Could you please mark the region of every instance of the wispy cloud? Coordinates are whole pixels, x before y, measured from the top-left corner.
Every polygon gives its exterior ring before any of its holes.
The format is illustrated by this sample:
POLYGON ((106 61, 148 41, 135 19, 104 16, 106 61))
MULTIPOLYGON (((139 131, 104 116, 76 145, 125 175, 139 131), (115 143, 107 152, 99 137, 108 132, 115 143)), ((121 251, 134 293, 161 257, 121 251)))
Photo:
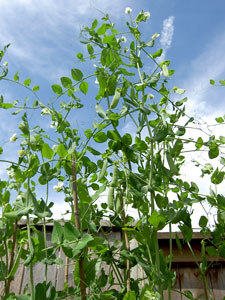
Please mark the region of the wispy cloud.
POLYGON ((161 57, 160 56, 160 61, 164 61, 166 56, 167 51, 171 46, 173 38, 174 30, 174 21, 175 17, 174 16, 170 16, 170 17, 164 20, 163 23, 163 27, 161 33, 160 43, 162 48, 163 48, 163 53, 161 57))
POLYGON ((79 53, 79 35, 81 27, 90 24, 93 19, 102 15, 108 11, 114 19, 119 21, 124 13, 124 9, 119 0, 111 1, 91 0, 93 1, 73 0, 58 1, 57 4, 52 0, 34 0, 30 1, 26 0, 12 0, 8 1, 1 1, 0 20, 0 26, 1 30, 0 39, 0 45, 4 45, 10 42, 12 45, 9 50, 10 56, 14 64, 15 68, 27 68, 35 74, 41 75, 44 78, 56 79, 60 75, 65 74, 68 68, 74 61, 74 50, 79 53))

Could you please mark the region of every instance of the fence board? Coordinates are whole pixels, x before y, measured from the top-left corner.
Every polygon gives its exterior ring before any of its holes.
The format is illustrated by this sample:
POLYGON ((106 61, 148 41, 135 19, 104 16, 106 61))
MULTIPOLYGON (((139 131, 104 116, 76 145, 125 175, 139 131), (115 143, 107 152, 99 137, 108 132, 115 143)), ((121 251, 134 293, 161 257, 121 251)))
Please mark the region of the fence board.
POLYGON ((211 268, 210 270, 210 274, 211 284, 213 288, 213 291, 212 289, 214 299, 219 300, 224 300, 225 298, 225 269, 221 267, 217 268, 211 268))

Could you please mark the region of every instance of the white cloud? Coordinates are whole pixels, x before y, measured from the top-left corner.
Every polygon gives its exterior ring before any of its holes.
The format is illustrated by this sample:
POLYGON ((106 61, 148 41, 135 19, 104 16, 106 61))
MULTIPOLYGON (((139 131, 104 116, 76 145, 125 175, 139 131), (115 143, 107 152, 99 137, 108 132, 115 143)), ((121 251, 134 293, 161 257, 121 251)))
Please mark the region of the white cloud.
POLYGON ((95 17, 102 17, 104 13, 109 12, 111 17, 117 21, 124 13, 124 9, 119 0, 113 2, 96 0, 91 1, 73 0, 58 1, 57 4, 52 0, 34 0, 30 1, 26 0, 5 0, 1 1, 0 20, 1 35, 0 36, 0 43, 2 46, 9 43, 12 44, 8 51, 11 59, 17 68, 22 69, 21 67, 29 69, 29 73, 33 72, 47 79, 54 80, 67 72, 67 65, 71 65, 75 59, 75 55, 74 50, 79 53, 79 36, 80 30, 83 25, 89 25, 95 17))
POLYGON ((161 46, 163 49, 163 53, 159 60, 160 60, 160 62, 165 60, 166 55, 167 51, 171 46, 173 38, 174 30, 174 21, 175 17, 174 16, 170 16, 170 17, 164 20, 163 23, 163 27, 160 36, 161 36, 160 41, 161 46))

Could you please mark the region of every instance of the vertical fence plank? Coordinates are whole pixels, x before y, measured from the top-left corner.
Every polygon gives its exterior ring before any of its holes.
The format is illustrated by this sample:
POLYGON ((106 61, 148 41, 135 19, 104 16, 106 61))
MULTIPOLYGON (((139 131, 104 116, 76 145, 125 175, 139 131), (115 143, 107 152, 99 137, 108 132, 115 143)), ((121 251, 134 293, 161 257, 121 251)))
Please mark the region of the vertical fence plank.
MULTIPOLYGON (((194 267, 186 267, 180 269, 181 277, 181 291, 184 292, 189 290, 193 295, 194 298, 200 297, 197 299, 205 299, 205 292, 204 283, 200 276, 200 272, 198 268, 194 267)), ((185 299, 183 300, 189 299, 183 295, 181 300, 185 299)), ((208 282, 208 283, 210 287, 210 282, 208 282)))
POLYGON ((213 295, 215 300, 223 300, 225 297, 225 269, 221 267, 217 267, 213 268, 210 268, 210 278, 212 287, 213 295))

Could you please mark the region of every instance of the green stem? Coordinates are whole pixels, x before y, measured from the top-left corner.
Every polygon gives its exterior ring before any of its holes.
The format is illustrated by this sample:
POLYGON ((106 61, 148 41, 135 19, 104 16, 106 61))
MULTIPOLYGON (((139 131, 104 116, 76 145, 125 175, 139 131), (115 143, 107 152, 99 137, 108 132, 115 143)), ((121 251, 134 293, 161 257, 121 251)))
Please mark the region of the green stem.
POLYGON ((189 242, 187 242, 187 244, 195 261, 195 262, 201 273, 205 289, 205 296, 206 298, 204 299, 209 300, 209 299, 213 300, 214 299, 210 289, 208 285, 208 283, 206 279, 205 274, 206 273, 202 272, 200 265, 196 256, 189 242), (209 296, 208 294, 209 292, 209 296))
MULTIPOLYGON (((172 264, 172 226, 170 222, 169 227, 169 270, 171 274, 172 264)), ((169 300, 173 299, 171 297, 171 295, 172 283, 170 278, 168 285, 168 292, 169 300)))
MULTIPOLYGON (((149 186, 152 187, 153 172, 154 164, 154 147, 153 138, 150 126, 148 120, 147 116, 143 111, 143 114, 150 138, 150 157, 151 163, 149 175, 149 186)), ((159 248, 158 243, 157 232, 155 232, 154 235, 155 258, 155 269, 158 275, 159 276, 160 276, 160 265, 159 248)), ((150 193, 151 205, 151 215, 155 209, 154 198, 154 193, 153 189, 150 193)), ((159 284, 158 289, 162 300, 164 299, 163 295, 163 291, 161 282, 160 277, 159 278, 159 284)), ((139 64, 137 62, 137 68, 141 83, 143 83, 143 79, 141 73, 139 64)))
POLYGON ((114 264, 114 260, 111 264, 112 266, 112 268, 114 272, 119 284, 122 290, 123 287, 123 283, 122 285, 123 279, 115 263, 114 264))
MULTIPOLYGON (((29 266, 30 268, 30 285, 31 299, 34 300, 35 300, 34 286, 33 273, 33 268, 32 261, 29 266)), ((28 241, 29 248, 30 250, 32 249, 31 232, 29 216, 28 214, 27 219, 27 225, 28 241)), ((29 188, 29 183, 28 186, 29 188)))

